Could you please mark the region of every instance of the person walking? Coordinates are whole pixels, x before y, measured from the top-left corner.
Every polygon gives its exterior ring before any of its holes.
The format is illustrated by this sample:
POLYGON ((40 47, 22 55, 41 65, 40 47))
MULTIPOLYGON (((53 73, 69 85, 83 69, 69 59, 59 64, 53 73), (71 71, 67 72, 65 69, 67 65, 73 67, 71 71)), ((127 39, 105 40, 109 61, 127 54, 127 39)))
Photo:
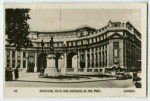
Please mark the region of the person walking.
POLYGON ((13 79, 12 74, 12 70, 9 66, 8 73, 8 81, 12 81, 12 77, 13 79))
POLYGON ((8 68, 5 68, 5 81, 9 81, 8 80, 9 73, 8 68))
POLYGON ((14 72, 15 77, 14 81, 18 81, 17 80, 19 77, 19 73, 18 68, 17 66, 14 72))

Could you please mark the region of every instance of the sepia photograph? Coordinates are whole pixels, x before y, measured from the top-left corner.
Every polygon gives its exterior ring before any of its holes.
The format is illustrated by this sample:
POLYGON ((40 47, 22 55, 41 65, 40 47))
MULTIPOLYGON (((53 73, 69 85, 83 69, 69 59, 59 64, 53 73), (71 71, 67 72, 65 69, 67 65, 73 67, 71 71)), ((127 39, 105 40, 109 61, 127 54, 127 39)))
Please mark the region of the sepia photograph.
MULTIPOLYGON (((3 67, 4 71, 3 75, 4 79, 4 97, 5 95, 13 97, 5 92, 10 89, 12 89, 12 93, 19 93, 19 89, 39 89, 38 93, 41 92, 62 93, 66 92, 71 94, 71 92, 80 94, 85 92, 92 93, 103 93, 101 89, 107 89, 112 90, 123 88, 123 93, 128 92, 127 94, 141 92, 135 91, 144 89, 144 96, 146 96, 146 76, 141 76, 146 74, 146 54, 142 55, 142 52, 145 52, 146 48, 146 28, 143 32, 143 28, 146 24, 142 26, 142 22, 147 19, 142 17, 142 10, 146 12, 146 9, 138 9, 129 8, 130 6, 126 9, 124 8, 120 9, 116 8, 84 8, 69 8, 69 4, 66 3, 67 8, 58 3, 59 8, 34 8, 29 5, 24 7, 18 6, 20 4, 4 4, 4 58, 4 65, 3 67), (145 44, 145 46, 141 45, 145 44)), ((119 96, 126 96, 124 93, 119 96)), ((56 5, 50 4, 54 7, 56 5)))

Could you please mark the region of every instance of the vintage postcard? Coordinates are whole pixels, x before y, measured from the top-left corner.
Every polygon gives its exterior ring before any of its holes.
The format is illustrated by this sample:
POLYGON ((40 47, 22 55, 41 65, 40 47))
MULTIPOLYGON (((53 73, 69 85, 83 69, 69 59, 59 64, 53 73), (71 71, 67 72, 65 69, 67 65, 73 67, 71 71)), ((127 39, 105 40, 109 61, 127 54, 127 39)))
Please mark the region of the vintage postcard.
POLYGON ((4 27, 3 34, 4 38, 3 71, 3 97, 8 98, 12 97, 18 98, 22 97, 26 98, 47 97, 146 97, 147 90, 146 89, 147 85, 146 81, 147 65, 147 16, 147 3, 5 3, 3 13, 4 21, 3 22, 4 27))

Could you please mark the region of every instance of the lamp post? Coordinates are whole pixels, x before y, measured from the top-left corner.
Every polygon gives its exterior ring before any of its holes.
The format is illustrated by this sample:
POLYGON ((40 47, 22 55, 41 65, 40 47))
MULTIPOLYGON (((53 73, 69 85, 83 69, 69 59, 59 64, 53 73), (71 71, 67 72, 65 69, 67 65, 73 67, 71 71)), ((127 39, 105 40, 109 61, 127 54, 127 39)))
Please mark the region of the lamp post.
MULTIPOLYGON (((27 49, 29 47, 30 48, 33 47, 33 45, 30 39, 29 39, 29 37, 27 38, 27 40, 24 40, 24 46, 27 53, 27 49)), ((26 58, 27 60, 26 61, 28 61, 29 58, 27 55, 26 58)), ((28 65, 28 64, 25 64, 28 65)), ((28 68, 28 66, 27 67, 28 68)), ((28 63, 28 62, 27 63, 28 63)), ((28 69, 27 69, 28 70, 28 69)), ((27 71, 26 72, 27 72, 27 71)))
POLYGON ((42 49, 42 60, 43 58, 41 66, 40 70, 41 68, 40 75, 43 76, 44 72, 44 58, 43 51, 44 45, 43 38, 41 43, 42 49))

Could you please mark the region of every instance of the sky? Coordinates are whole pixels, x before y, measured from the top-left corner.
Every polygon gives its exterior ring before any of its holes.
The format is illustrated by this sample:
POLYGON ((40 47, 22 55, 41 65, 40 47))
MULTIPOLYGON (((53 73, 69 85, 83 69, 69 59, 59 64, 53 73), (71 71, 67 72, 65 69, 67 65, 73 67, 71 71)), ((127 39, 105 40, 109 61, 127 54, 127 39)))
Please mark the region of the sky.
POLYGON ((60 9, 31 9, 29 13, 29 14, 31 18, 28 22, 30 26, 30 31, 46 31, 44 32, 51 31, 61 31, 74 30, 81 27, 86 26, 93 27, 91 28, 99 29, 107 25, 110 20, 113 22, 120 22, 124 23, 129 21, 137 30, 141 32, 141 11, 138 9, 60 9))

